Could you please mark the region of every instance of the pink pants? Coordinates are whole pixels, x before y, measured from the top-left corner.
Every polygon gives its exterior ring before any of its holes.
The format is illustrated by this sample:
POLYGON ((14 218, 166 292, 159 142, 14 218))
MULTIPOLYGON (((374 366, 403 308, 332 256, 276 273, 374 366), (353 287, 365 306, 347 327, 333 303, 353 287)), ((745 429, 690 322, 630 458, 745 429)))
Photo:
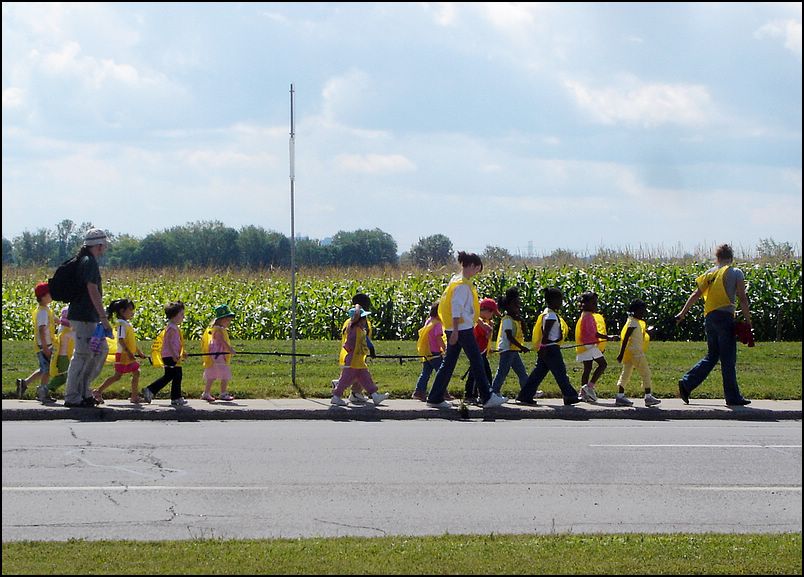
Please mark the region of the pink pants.
POLYGON ((357 369, 349 367, 343 367, 341 373, 338 383, 333 392, 334 395, 341 396, 348 387, 354 384, 358 384, 370 395, 377 391, 378 388, 372 378, 368 369, 357 369))

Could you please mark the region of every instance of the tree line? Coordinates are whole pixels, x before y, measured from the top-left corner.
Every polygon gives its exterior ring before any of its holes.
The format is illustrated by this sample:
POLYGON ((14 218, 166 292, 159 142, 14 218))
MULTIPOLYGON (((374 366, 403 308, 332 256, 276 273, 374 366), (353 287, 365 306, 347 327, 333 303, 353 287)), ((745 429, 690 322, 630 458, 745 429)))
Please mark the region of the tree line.
MULTIPOLYGON (((116 235, 107 230, 112 242, 104 257, 104 266, 124 268, 193 268, 197 267, 259 269, 274 268, 289 268, 291 257, 290 238, 284 234, 252 225, 235 229, 217 221, 200 221, 153 232, 141 239, 127 234, 116 235)), ((331 238, 320 240, 307 237, 297 237, 295 245, 296 267, 389 266, 402 265, 428 269, 455 264, 455 253, 451 240, 441 233, 422 238, 399 256, 397 244, 391 235, 377 228, 338 232, 331 238)), ((33 233, 26 231, 11 240, 3 238, 2 257, 3 266, 56 266, 76 253, 81 246, 86 231, 92 227, 92 223, 77 224, 70 220, 63 220, 52 229, 42 228, 33 233)), ((568 265, 583 266, 592 263, 632 261, 653 261, 657 262, 711 260, 710 250, 706 248, 699 254, 686 254, 680 257, 601 248, 592 256, 581 256, 569 250, 559 248, 541 257, 513 255, 505 248, 487 245, 481 256, 485 264, 493 266, 520 264, 554 266, 568 265)), ((799 258, 800 253, 788 242, 779 243, 771 239, 761 239, 752 254, 737 255, 740 260, 757 260, 767 262, 783 262, 799 258)))
MULTIPOLYGON (((200 221, 153 232, 141 239, 127 234, 116 235, 107 230, 112 242, 104 257, 104 266, 124 268, 201 267, 243 268, 257 270, 267 268, 289 268, 291 259, 291 238, 281 233, 251 225, 236 229, 217 221, 200 221)), ((441 234, 423 238, 400 257, 397 252, 397 244, 390 234, 376 228, 371 230, 339 231, 331 238, 322 240, 305 237, 296 238, 295 257, 298 267, 364 266, 397 266, 400 262, 429 267, 451 264, 454 258, 452 242, 441 234)), ((42 228, 33 233, 26 231, 12 240, 3 238, 2 259, 5 266, 55 266, 74 255, 82 245, 86 231, 92 227, 91 223, 77 224, 70 220, 63 220, 52 229, 42 228)))

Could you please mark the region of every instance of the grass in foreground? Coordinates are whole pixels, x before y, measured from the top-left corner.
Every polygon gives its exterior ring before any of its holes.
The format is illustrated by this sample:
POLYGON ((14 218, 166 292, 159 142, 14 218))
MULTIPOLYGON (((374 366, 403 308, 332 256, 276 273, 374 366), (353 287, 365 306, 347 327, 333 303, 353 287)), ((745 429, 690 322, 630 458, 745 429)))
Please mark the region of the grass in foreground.
POLYGON ((732 574, 802 574, 802 539, 800 534, 769 534, 571 535, 532 536, 515 535, 359 538, 323 538, 288 540, 206 540, 153 542, 119 541, 89 542, 79 541, 2 543, 2 574, 380 574, 732 574))
MULTIPOLYGON (((292 398, 300 396, 326 398, 330 396, 330 381, 339 375, 337 359, 340 341, 298 341, 297 352, 315 355, 298 359, 296 389, 291 385, 291 358, 281 356, 237 355, 232 362, 233 379, 229 388, 238 398, 292 398)), ((738 344, 738 378, 743 394, 750 399, 802 399, 802 344, 798 342, 760 342, 753 349, 738 344)), ((706 353, 706 342, 653 342, 647 352, 653 383, 653 395, 662 398, 676 397, 678 379, 706 353)), ((369 361, 371 373, 383 392, 390 392, 393 398, 410 398, 421 369, 421 363, 414 359, 401 364, 395 360, 375 359, 369 361)), ((14 397, 16 378, 28 376, 36 366, 33 345, 30 341, 2 341, 3 398, 14 397)), ((190 357, 184 362, 183 392, 187 398, 199 398, 204 386, 200 357, 190 357)), ((614 398, 620 367, 616 361, 618 343, 610 343, 605 352, 609 365, 598 387, 598 394, 605 398, 614 398)), ((286 341, 233 341, 236 350, 253 352, 290 351, 290 343, 286 341)), ((694 392, 694 398, 724 398, 720 370, 717 366, 705 382, 694 392)), ((375 341, 377 353, 381 355, 416 355, 416 346, 414 341, 375 341)), ((562 351, 572 384, 580 388, 581 365, 575 361, 574 347, 562 351)), ((461 378, 468 368, 466 358, 462 354, 449 387, 452 394, 459 397, 463 395, 464 383, 461 378)), ((103 394, 107 398, 125 399, 129 397, 130 377, 126 376, 103 394)), ((162 375, 164 370, 149 366, 146 361, 141 368, 140 387, 146 386, 162 375)), ((560 398, 560 391, 552 376, 548 375, 541 387, 548 398, 560 398)), ((511 370, 503 389, 504 394, 515 396, 519 390, 517 378, 511 370)), ((639 376, 635 374, 626 392, 633 397, 641 397, 642 391, 639 376)), ((114 372, 112 365, 106 365, 93 386, 97 387, 114 372)), ((528 372, 534 367, 537 355, 532 351, 522 356, 528 372)), ((187 341, 188 353, 200 352, 199 341, 187 341)), ((498 360, 496 355, 490 355, 491 370, 496 371, 498 360)), ((35 398, 36 385, 32 383, 26 398, 35 398)), ((150 352, 150 341, 140 343, 143 351, 150 352)), ((54 395, 63 399, 63 387, 54 395)), ((217 394, 220 383, 216 383, 212 393, 217 394)))

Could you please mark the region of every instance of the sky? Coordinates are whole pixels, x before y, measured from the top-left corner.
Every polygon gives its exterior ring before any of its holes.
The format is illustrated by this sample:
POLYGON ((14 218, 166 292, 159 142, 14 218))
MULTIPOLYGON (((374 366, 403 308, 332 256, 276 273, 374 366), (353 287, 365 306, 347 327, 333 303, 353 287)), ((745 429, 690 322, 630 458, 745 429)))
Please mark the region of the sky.
POLYGON ((429 235, 446 234, 456 250, 479 252, 492 245, 522 255, 545 255, 560 249, 591 255, 601 249, 675 253, 707 249, 725 241, 750 252, 762 238, 791 243, 800 255, 802 232, 802 9, 800 3, 679 4, 447 3, 42 4, 2 3, 2 235, 8 239, 68 220, 138 237, 190 222, 217 221, 237 229, 251 224, 290 235, 290 86, 295 89, 295 230, 297 235, 324 240, 337 232, 379 228, 395 238, 400 254, 429 235))

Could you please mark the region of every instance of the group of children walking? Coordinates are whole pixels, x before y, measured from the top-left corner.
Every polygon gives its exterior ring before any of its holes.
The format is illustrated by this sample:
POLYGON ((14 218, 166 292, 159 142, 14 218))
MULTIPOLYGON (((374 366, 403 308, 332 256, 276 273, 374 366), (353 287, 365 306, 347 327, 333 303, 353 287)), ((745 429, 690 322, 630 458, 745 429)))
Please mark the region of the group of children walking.
MULTIPOLYGON (((479 318, 473 332, 483 361, 485 373, 494 394, 499 395, 511 369, 518 378, 520 391, 515 400, 526 405, 536 405, 543 392, 538 388, 548 373, 552 373, 561 390, 566 405, 581 402, 598 403, 597 386, 607 366, 604 354, 607 342, 620 340, 620 350, 617 359, 623 366, 617 383, 616 406, 632 406, 633 402, 624 393, 635 368, 642 379, 645 407, 657 406, 661 401, 652 395, 650 370, 644 353, 653 327, 647 327, 644 318, 648 308, 642 300, 634 300, 629 307, 627 320, 620 336, 607 334, 605 320, 598 312, 598 295, 593 292, 582 293, 579 300, 581 315, 575 327, 576 359, 583 366, 579 393, 572 387, 561 352, 570 329, 559 313, 563 305, 563 293, 557 288, 544 289, 546 307, 536 320, 531 341, 537 352, 537 361, 533 371, 528 372, 521 356, 531 350, 526 344, 519 291, 513 286, 496 300, 487 297, 479 301, 479 318), (493 378, 488 360, 489 353, 499 354, 498 366, 493 378), (492 318, 497 315, 501 316, 495 339, 490 338, 493 331, 492 318)), ((439 314, 439 302, 432 304, 429 317, 419 333, 418 354, 423 356, 423 368, 411 398, 427 401, 427 384, 430 376, 440 368, 446 344, 443 327, 439 314)), ((465 387, 465 400, 481 403, 471 369, 465 387)))
MULTIPOLYGON (((131 374, 131 393, 128 401, 134 404, 150 403, 159 391, 170 383, 171 406, 185 406, 187 402, 182 395, 182 363, 187 357, 184 345, 184 336, 180 326, 184 319, 185 305, 181 301, 171 302, 165 308, 167 323, 154 342, 150 356, 146 356, 138 347, 135 329, 131 323, 135 310, 134 301, 125 298, 113 300, 105 310, 109 319, 116 318, 116 325, 110 346, 107 362, 114 364, 114 371, 92 394, 95 405, 104 404, 103 392, 127 375, 131 374), (139 392, 140 364, 136 359, 148 359, 153 366, 164 368, 164 374, 139 392)), ((30 383, 40 380, 35 397, 44 404, 56 402, 51 393, 67 381, 68 370, 75 345, 75 336, 68 318, 68 307, 64 307, 57 321, 49 305, 52 301, 48 283, 38 283, 34 290, 38 305, 32 314, 39 368, 26 378, 16 379, 17 398, 23 398, 30 383)), ((202 336, 201 347, 203 360, 205 388, 201 398, 207 402, 232 401, 236 398, 227 389, 232 377, 230 365, 232 355, 236 353, 229 340, 228 328, 235 315, 226 304, 214 308, 214 318, 202 336), (210 393, 215 382, 220 380, 220 395, 217 399, 210 393)))

